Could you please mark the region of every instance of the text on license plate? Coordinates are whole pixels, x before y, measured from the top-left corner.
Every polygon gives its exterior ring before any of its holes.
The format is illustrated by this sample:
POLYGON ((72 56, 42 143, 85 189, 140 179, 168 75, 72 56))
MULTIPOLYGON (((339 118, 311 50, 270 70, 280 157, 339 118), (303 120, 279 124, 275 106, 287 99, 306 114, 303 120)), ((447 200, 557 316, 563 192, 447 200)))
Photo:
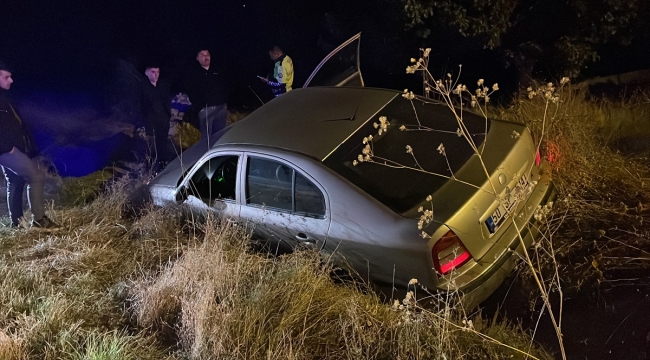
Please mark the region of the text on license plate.
POLYGON ((520 194, 522 190, 528 186, 529 183, 527 175, 523 175, 517 183, 514 189, 509 192, 510 196, 495 209, 491 216, 490 216, 484 221, 491 235, 492 234, 496 233, 500 227, 505 221, 517 203, 517 196, 514 194, 520 194))

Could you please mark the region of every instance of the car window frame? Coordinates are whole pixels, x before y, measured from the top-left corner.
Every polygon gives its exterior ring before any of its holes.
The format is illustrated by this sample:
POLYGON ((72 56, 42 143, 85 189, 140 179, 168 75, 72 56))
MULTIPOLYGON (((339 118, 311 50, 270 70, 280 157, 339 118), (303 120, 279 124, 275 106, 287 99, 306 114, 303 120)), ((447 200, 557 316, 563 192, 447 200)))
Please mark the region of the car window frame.
POLYGON ((360 50, 361 32, 359 32, 341 44, 324 57, 312 72, 302 87, 305 88, 309 87, 312 81, 320 71, 325 64, 339 52, 351 45, 356 41, 356 65, 353 73, 340 80, 335 86, 346 86, 346 83, 355 77, 359 78, 361 88, 366 86, 360 68, 360 50))
POLYGON ((184 177, 175 191, 175 196, 177 196, 182 189, 187 188, 190 180, 205 163, 211 159, 221 156, 238 156, 236 179, 235 182, 235 200, 229 199, 215 199, 215 201, 220 201, 231 204, 241 205, 241 186, 242 170, 244 154, 242 151, 222 150, 218 150, 214 151, 210 151, 205 154, 183 175, 184 177))
MULTIPOLYGON (((293 162, 286 159, 275 156, 269 154, 253 152, 245 152, 243 155, 243 162, 240 169, 241 179, 240 177, 241 192, 239 197, 241 206, 245 206, 288 214, 301 217, 319 220, 324 220, 329 218, 330 211, 328 194, 324 187, 313 177, 293 162), (323 198, 324 208, 324 215, 318 215, 273 207, 269 207, 265 205, 251 204, 247 203, 247 181, 249 161, 252 158, 257 158, 277 162, 288 167, 301 175, 315 186, 320 192, 323 198)), ((292 187, 292 207, 295 208, 295 183, 292 187)))

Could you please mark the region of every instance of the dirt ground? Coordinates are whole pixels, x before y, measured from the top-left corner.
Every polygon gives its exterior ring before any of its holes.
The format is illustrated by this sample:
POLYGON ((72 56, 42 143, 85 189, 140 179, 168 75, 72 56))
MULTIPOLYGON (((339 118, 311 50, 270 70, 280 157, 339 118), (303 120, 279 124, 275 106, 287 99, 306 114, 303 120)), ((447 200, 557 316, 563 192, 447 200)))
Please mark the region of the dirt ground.
MULTIPOLYGON (((562 328, 565 349, 568 359, 587 359, 591 360, 608 359, 650 359, 650 287, 638 286, 604 286, 599 289, 583 288, 580 292, 565 299, 563 303, 562 328)), ((514 323, 519 323, 531 332, 535 332, 535 340, 554 352, 559 359, 560 353, 556 335, 549 317, 545 315, 539 316, 542 302, 538 299, 533 311, 528 300, 530 296, 522 285, 522 280, 515 275, 510 277, 483 305, 482 315, 490 319, 497 312, 514 323)), ((553 309, 560 309, 557 294, 553 294, 553 309)))

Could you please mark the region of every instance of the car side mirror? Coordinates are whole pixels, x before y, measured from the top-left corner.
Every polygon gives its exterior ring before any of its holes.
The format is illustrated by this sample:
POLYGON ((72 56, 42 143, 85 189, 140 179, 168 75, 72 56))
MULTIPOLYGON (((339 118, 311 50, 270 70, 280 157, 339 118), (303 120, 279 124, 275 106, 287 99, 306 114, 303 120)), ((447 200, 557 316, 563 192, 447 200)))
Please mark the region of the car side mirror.
POLYGON ((213 208, 217 211, 222 211, 226 209, 227 208, 227 204, 224 201, 220 200, 214 200, 212 204, 212 208, 213 208))
POLYGON ((187 200, 189 196, 189 194, 188 190, 186 186, 181 186, 183 187, 180 187, 176 194, 176 196, 175 198, 177 203, 181 203, 187 200))

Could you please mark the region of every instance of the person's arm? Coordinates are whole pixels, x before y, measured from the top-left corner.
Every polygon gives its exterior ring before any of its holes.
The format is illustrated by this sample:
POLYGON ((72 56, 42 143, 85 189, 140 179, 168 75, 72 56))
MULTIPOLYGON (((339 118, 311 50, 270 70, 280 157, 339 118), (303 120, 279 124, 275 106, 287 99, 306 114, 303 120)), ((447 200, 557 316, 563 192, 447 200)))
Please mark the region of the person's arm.
POLYGON ((168 115, 171 116, 171 104, 174 97, 174 96, 171 90, 171 85, 168 83, 163 81, 158 84, 161 86, 161 91, 163 98, 164 103, 163 104, 168 115))
POLYGON ((294 75, 293 63, 291 58, 289 56, 285 56, 283 60, 281 65, 283 73, 282 82, 285 86, 287 90, 290 90, 292 87, 294 75))
POLYGON ((34 138, 33 133, 29 127, 23 122, 21 122, 21 124, 25 138, 26 144, 25 143, 26 148, 25 150, 27 155, 30 157, 33 157, 38 155, 40 151, 36 142, 34 138))
MULTIPOLYGON (((30 127, 24 122, 15 108, 11 105, 9 105, 13 115, 20 125, 24 137, 25 143, 25 152, 29 157, 33 157, 39 154, 39 150, 34 138, 33 133, 30 127)), ((11 152, 12 154, 14 150, 12 148, 11 152)))

